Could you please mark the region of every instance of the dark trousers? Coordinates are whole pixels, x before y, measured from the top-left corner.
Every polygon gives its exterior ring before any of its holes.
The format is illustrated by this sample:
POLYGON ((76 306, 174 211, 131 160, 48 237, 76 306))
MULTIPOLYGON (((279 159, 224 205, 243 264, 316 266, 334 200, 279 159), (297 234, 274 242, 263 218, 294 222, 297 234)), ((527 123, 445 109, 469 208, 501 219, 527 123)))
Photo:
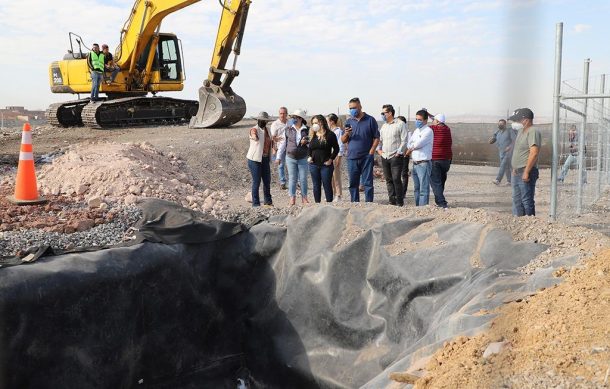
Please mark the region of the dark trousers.
POLYGON ((402 180, 402 176, 404 168, 404 157, 396 155, 389 159, 382 158, 382 166, 388 192, 389 200, 390 204, 393 205, 404 206, 404 194, 402 180))
POLYGON ((518 216, 535 216, 535 201, 534 199, 536 182, 539 176, 538 168, 535 167, 531 169, 529 176, 529 181, 527 182, 523 181, 522 177, 524 168, 515 169, 516 174, 512 176, 512 196, 513 208, 512 206, 513 215, 518 216))
POLYGON ((347 159, 349 182, 349 187, 351 199, 352 202, 360 202, 359 191, 359 186, 362 178, 366 202, 373 202, 374 196, 373 177, 374 155, 368 155, 359 159, 347 159))
POLYGON ((270 157, 262 157, 262 161, 258 162, 248 159, 248 165, 252 178, 252 187, 251 191, 252 195, 252 206, 255 207, 260 206, 259 190, 261 181, 261 179, 263 184, 264 202, 265 205, 272 205, 272 199, 270 189, 271 178, 270 161, 270 157))
POLYGON ((410 156, 404 156, 403 159, 402 184, 403 182, 403 199, 406 198, 407 189, 408 189, 409 172, 409 168, 410 156))
POLYGON ((326 165, 319 166, 314 164, 309 164, 309 168, 312 180, 314 200, 317 204, 321 202, 321 190, 323 185, 326 201, 332 203, 333 199, 332 178, 334 169, 333 165, 328 166, 326 165))
POLYGON ((447 209, 448 205, 444 195, 445 185, 447 178, 447 174, 450 168, 451 160, 432 160, 431 172, 430 179, 430 185, 432 189, 435 199, 436 205, 447 209))

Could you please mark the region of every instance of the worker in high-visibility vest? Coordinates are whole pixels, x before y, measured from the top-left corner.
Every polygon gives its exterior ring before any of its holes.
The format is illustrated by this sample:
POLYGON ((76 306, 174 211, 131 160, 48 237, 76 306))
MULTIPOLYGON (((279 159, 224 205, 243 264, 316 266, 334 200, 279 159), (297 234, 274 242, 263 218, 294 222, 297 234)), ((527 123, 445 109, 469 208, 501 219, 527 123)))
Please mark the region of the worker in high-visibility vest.
POLYGON ((98 44, 94 43, 92 47, 92 51, 89 53, 88 60, 89 67, 91 71, 91 79, 92 83, 91 92, 91 101, 94 102, 99 100, 99 88, 101 83, 103 79, 104 67, 104 54, 101 52, 98 44))

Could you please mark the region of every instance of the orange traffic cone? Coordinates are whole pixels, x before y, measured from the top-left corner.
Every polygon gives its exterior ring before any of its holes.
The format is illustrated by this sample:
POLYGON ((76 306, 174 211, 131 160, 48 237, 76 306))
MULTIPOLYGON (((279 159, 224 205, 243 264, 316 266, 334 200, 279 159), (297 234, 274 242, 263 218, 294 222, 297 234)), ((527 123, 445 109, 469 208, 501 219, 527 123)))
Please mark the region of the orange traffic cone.
POLYGON ((23 126, 22 139, 20 151, 15 191, 14 196, 7 197, 10 202, 20 205, 25 205, 40 204, 47 201, 39 196, 38 191, 34 165, 31 128, 30 124, 26 122, 23 126))

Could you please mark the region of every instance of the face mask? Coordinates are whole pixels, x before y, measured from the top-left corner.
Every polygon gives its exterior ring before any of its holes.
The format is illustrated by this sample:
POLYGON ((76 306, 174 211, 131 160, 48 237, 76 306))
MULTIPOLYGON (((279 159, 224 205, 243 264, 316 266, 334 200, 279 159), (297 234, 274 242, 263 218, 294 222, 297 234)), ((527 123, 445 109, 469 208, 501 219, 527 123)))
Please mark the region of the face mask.
POLYGON ((263 121, 258 121, 257 123, 260 128, 263 129, 266 127, 267 122, 263 121))
POLYGON ((288 121, 288 125, 290 126, 294 126, 296 123, 296 119, 292 118, 291 117, 288 121))
POLYGON ((353 117, 357 117, 359 112, 360 111, 356 108, 350 108, 349 111, 350 111, 350 115, 353 117))
POLYGON ((421 120, 416 120, 415 122, 416 128, 422 128, 424 126, 424 122, 421 120))
POLYGON ((311 128, 314 132, 318 132, 319 131, 321 127, 317 124, 314 124, 311 128))
POLYGON ((386 116, 383 114, 381 114, 380 119, 382 122, 386 122, 387 120, 386 121, 386 116))
POLYGON ((512 129, 519 131, 523 129, 524 127, 524 125, 522 123, 514 122, 511 125, 512 129))

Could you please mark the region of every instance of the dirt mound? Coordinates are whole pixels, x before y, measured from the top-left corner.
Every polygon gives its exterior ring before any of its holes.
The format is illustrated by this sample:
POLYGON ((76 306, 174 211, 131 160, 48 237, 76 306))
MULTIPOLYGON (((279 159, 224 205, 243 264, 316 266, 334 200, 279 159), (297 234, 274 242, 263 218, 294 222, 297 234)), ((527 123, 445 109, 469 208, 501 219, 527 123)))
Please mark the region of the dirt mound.
POLYGON ((610 368, 610 270, 610 250, 605 250, 569 272, 562 268, 554 273, 557 277, 565 276, 564 282, 528 298, 516 301, 499 308, 489 330, 485 333, 472 338, 460 337, 448 343, 432 357, 425 367, 424 377, 416 381, 415 388, 497 388, 501 387, 512 388, 562 387, 589 388, 607 387, 610 368))
POLYGON ((145 197, 154 197, 176 202, 192 209, 208 212, 221 210, 224 206, 221 201, 225 197, 224 193, 201 188, 188 172, 184 161, 172 152, 163 154, 146 142, 137 144, 129 143, 104 143, 81 144, 71 148, 63 155, 53 160, 52 164, 43 166, 38 177, 41 190, 46 195, 72 195, 83 196, 88 202, 116 202, 124 204, 132 204, 145 197))

